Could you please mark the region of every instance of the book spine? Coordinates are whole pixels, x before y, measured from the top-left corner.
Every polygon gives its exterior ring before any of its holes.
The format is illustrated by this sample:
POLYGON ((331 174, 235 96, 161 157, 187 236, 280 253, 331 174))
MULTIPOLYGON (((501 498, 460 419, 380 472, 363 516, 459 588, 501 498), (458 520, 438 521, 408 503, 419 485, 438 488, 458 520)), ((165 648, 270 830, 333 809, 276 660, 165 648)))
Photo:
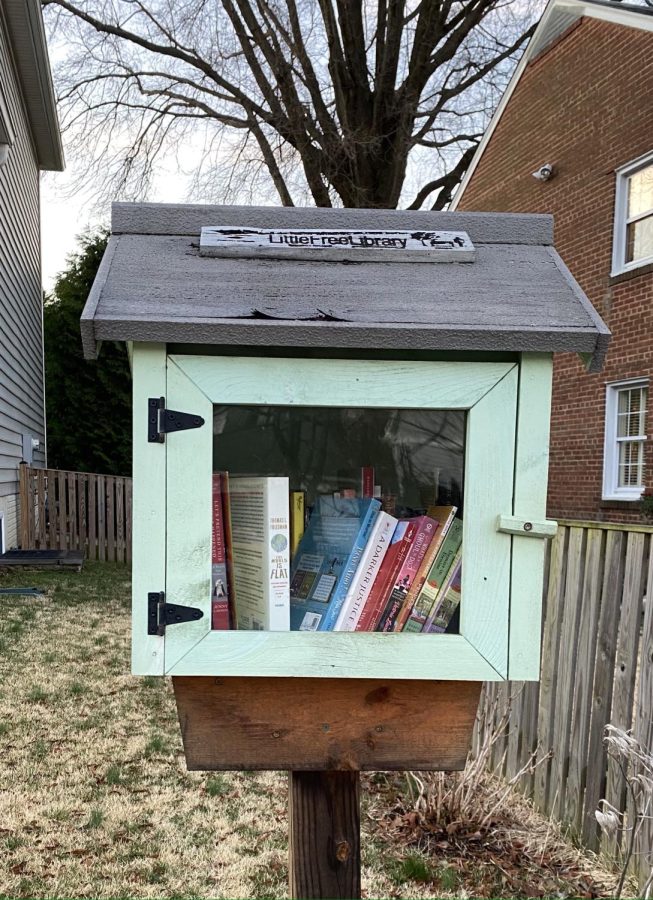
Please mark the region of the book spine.
POLYGON ((305 495, 303 491, 292 491, 290 494, 290 557, 293 558, 304 532, 305 526, 305 495))
POLYGON ((265 481, 266 486, 265 497, 266 511, 268 566, 267 599, 268 621, 265 626, 271 631, 289 631, 290 627, 289 571, 290 567, 290 558, 289 499, 287 478, 268 477, 265 481))
POLYGON ((413 605, 413 609, 404 627, 408 631, 421 630, 430 614, 440 589, 449 571, 454 558, 461 544, 462 538, 462 520, 454 519, 449 528, 427 577, 413 605), (406 627, 412 620, 414 624, 410 628, 406 627), (415 625, 420 625, 416 630, 415 625))
POLYGON ((220 474, 216 472, 212 479, 212 550, 211 595, 211 621, 213 630, 228 630, 230 625, 224 533, 222 494, 222 480, 220 474))
POLYGON ((354 631, 372 587, 377 573, 383 561, 397 523, 396 519, 383 512, 379 512, 369 539, 350 588, 348 592, 333 630, 338 631, 354 631))
POLYGON ((397 527, 404 525, 405 529, 402 536, 395 545, 391 545, 375 580, 371 591, 355 629, 357 631, 375 631, 386 604, 388 594, 395 582, 398 573, 409 551, 417 526, 410 522, 399 522, 397 527))
POLYGON ((227 578, 227 588, 230 628, 237 629, 236 597, 233 556, 233 541, 231 519, 231 507, 229 491, 229 477, 228 472, 220 472, 221 484, 221 496, 223 519, 223 529, 225 549, 225 558, 227 578))
POLYGON ((460 589, 461 585, 460 578, 462 569, 461 550, 459 549, 453 561, 446 579, 437 597, 432 610, 422 630, 426 633, 440 633, 444 632, 460 602, 461 594, 460 589))
POLYGON ((364 498, 372 498, 374 495, 374 467, 370 466, 363 466, 361 469, 361 496, 364 498))
POLYGON ((355 542, 345 564, 342 574, 318 630, 322 631, 333 630, 344 602, 357 570, 361 557, 369 539, 372 529, 380 507, 380 502, 372 500, 369 505, 362 522, 355 542))
POLYGON ((437 522, 423 515, 416 520, 417 528, 410 549, 398 574, 390 594, 376 630, 387 633, 393 630, 398 615, 404 604, 412 583, 437 529, 437 522))
POLYGON ((450 511, 447 515, 446 510, 443 514, 447 518, 442 518, 429 512, 428 514, 438 522, 438 527, 423 559, 418 572, 414 579, 403 605, 396 619, 393 630, 398 632, 403 630, 412 612, 417 597, 425 581, 439 551, 448 530, 455 516, 456 507, 450 507, 450 511))

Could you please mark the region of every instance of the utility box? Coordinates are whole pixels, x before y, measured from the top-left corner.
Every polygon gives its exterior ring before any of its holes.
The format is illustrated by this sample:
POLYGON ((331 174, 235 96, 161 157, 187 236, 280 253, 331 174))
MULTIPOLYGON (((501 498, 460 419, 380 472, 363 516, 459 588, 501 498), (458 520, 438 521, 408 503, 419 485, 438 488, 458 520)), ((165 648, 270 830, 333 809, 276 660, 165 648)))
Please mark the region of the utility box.
POLYGON ((600 369, 610 335, 552 247, 552 220, 546 216, 364 210, 115 204, 110 242, 81 321, 86 357, 95 358, 102 340, 122 340, 130 344, 134 391, 133 536, 133 673, 174 676, 189 765, 198 768, 457 768, 463 764, 482 681, 538 679, 545 541, 557 527, 545 517, 553 352, 578 351, 592 372, 600 369), (366 491, 399 519, 424 514, 433 507, 454 506, 462 523, 462 573, 459 611, 443 633, 296 630, 212 629, 212 503, 214 476, 222 471, 234 476, 283 476, 309 509, 324 495, 349 498, 366 491), (408 713, 411 750, 402 753, 408 713))

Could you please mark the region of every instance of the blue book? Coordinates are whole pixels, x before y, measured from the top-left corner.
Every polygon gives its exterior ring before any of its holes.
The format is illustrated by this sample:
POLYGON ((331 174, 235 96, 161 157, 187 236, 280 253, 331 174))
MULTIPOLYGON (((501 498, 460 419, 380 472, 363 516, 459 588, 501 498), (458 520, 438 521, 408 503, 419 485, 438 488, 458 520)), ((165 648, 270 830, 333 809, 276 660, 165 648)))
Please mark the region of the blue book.
POLYGON ((380 501, 372 498, 347 498, 340 500, 329 497, 319 499, 294 557, 290 575, 290 630, 327 631, 333 629, 356 571, 380 507, 380 501))

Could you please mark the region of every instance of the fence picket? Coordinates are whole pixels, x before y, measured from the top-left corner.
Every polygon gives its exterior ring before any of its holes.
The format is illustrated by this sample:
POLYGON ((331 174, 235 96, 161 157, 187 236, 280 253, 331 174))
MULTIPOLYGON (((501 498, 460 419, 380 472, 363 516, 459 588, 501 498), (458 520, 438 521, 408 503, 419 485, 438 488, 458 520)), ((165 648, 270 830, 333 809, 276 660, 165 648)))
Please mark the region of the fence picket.
POLYGON ((56 474, 50 469, 46 469, 46 485, 48 509, 48 532, 47 547, 50 548, 56 547, 57 537, 57 519, 56 496, 56 474))
POLYGON ((107 539, 107 560, 115 560, 116 545, 115 538, 115 478, 111 476, 106 476, 106 517, 107 539))
POLYGON ((570 741, 569 767, 565 792, 565 817, 576 837, 582 832, 583 810, 587 764, 587 748, 589 736, 592 692, 597 638, 597 629, 600 610, 601 586, 603 575, 605 543, 605 533, 600 529, 588 529, 578 634, 576 642, 578 655, 573 684, 573 718, 570 741))
POLYGON ((126 552, 126 562, 131 564, 132 558, 132 479, 128 478, 125 484, 125 530, 126 552))
POLYGON ((105 476, 97 475, 97 498, 98 520, 98 560, 105 561, 107 557, 106 524, 106 493, 105 476))
POLYGON ((70 549, 78 549, 77 521, 77 502, 75 486, 75 473, 70 472, 66 472, 67 489, 68 497, 68 523, 69 545, 70 549))
MULTIPOLYGON (((653 538, 649 546, 649 561, 646 594, 646 603, 644 623, 642 633, 642 649, 639 676, 638 692, 634 725, 634 736, 644 748, 653 754, 653 713, 652 709, 653 687, 653 538)), ((639 828, 636 839, 635 856, 639 883, 642 888, 653 868, 653 798, 647 812, 649 818, 642 818, 638 824, 639 828)))
POLYGON ((88 558, 95 561, 98 557, 97 524, 97 476, 89 473, 88 478, 88 558))
MULTIPOLYGON (((610 724, 627 731, 632 726, 634 690, 638 658, 639 633, 641 620, 643 567, 646 534, 641 533, 629 533, 627 541, 625 572, 617 645, 610 724)), ((609 758, 608 763, 605 799, 618 810, 626 810, 626 787, 620 769, 614 759, 609 758)), ((604 835, 600 845, 610 856, 615 856, 621 844, 620 835, 613 839, 604 835)))
POLYGON ((124 523, 124 478, 118 477, 115 480, 116 510, 115 516, 116 520, 116 552, 115 559, 120 562, 125 562, 124 523))
POLYGON ((37 547, 45 547, 47 543, 46 518, 46 508, 45 471, 42 469, 38 469, 36 475, 37 502, 35 509, 35 517, 34 540, 37 547))
POLYGON ((59 549, 65 550, 68 549, 68 525, 69 521, 67 513, 66 471, 57 471, 57 484, 59 503, 59 549))
POLYGON ((31 546, 29 525, 29 511, 31 500, 31 477, 30 468, 24 463, 19 466, 19 475, 20 507, 19 511, 20 519, 20 544, 23 549, 27 548, 31 546))
POLYGON ((598 636, 591 702, 591 717, 586 757, 588 763, 582 829, 582 842, 592 850, 599 850, 599 833, 595 813, 600 799, 604 796, 607 765, 607 754, 603 739, 605 727, 610 717, 617 636, 617 629, 615 625, 618 621, 625 562, 625 536, 623 532, 611 531, 607 533, 603 585, 600 614, 597 629, 598 636))
POLYGON ((86 551, 87 531, 87 500, 86 493, 88 476, 83 473, 78 473, 76 477, 77 483, 77 502, 78 542, 79 549, 86 551))

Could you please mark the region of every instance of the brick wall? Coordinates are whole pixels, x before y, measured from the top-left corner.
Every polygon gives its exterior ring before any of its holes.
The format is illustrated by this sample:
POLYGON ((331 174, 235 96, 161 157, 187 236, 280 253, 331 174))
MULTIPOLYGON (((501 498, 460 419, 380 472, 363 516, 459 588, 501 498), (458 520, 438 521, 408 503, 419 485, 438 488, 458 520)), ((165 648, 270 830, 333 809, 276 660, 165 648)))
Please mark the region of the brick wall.
MULTIPOLYGON (((584 18, 527 66, 457 208, 463 210, 553 213, 555 220, 555 245, 571 271, 613 333, 606 366, 600 374, 588 375, 575 354, 555 355, 549 491, 550 516, 629 522, 641 520, 636 503, 601 501, 606 383, 634 377, 650 377, 648 420, 648 432, 653 434, 653 265, 615 278, 610 278, 616 168, 653 150, 653 34, 584 18), (539 182, 530 174, 545 163, 554 163, 557 174, 548 182, 539 182)), ((647 489, 653 489, 653 438, 646 447, 647 489)))

